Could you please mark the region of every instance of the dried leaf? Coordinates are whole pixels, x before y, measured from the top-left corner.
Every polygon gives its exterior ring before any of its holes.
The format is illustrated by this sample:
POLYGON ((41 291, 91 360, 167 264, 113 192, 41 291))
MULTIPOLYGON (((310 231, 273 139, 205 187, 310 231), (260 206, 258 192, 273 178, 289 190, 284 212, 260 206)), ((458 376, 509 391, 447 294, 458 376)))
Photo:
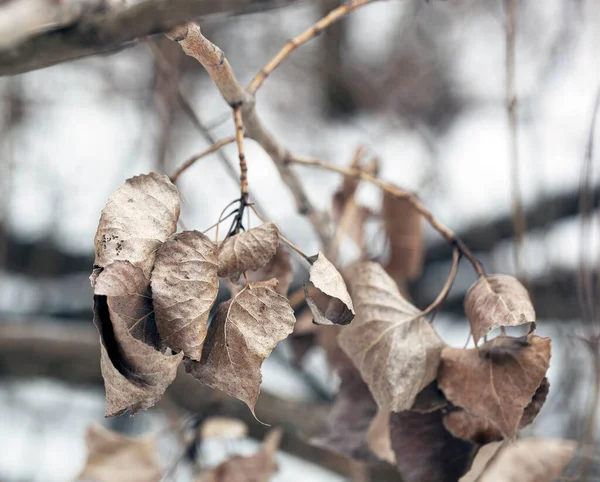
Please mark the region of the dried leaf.
POLYGON ((390 429, 389 421, 390 417, 390 412, 386 410, 379 410, 371 422, 365 436, 368 446, 373 454, 379 459, 394 465, 396 464, 396 456, 391 446, 390 429))
POLYGON ((311 283, 319 290, 330 298, 325 313, 317 304, 313 298, 309 295, 308 289, 305 285, 305 295, 307 303, 313 314, 313 321, 318 324, 325 325, 345 325, 351 322, 355 315, 353 304, 342 276, 332 263, 327 259, 323 253, 319 252, 309 271, 309 278, 311 283))
POLYGON ((155 404, 175 377, 177 368, 183 355, 167 355, 159 351, 160 342, 154 317, 148 282, 141 268, 137 267, 126 261, 116 261, 106 267, 97 277, 94 290, 94 322, 101 336, 101 368, 106 390, 106 417, 117 416, 128 409, 132 415, 155 404))
POLYGON ((261 380, 261 368, 263 360, 268 357, 278 342, 284 339, 292 332, 295 321, 293 311, 287 299, 273 291, 277 281, 273 280, 267 283, 251 283, 232 300, 220 304, 209 328, 200 362, 186 361, 186 368, 193 376, 206 385, 224 392, 245 402, 254 414, 254 407, 258 398, 261 380))
POLYGON ((342 454, 357 460, 372 462, 377 460, 368 445, 366 435, 377 412, 377 406, 367 386, 356 369, 350 366, 345 370, 340 386, 327 420, 327 428, 326 435, 312 441, 313 444, 342 454))
POLYGON ((465 311, 470 324, 475 343, 493 329, 503 326, 515 326, 536 321, 535 312, 526 288, 514 277, 506 275, 493 275, 480 279, 470 288, 465 297, 465 311))
POLYGON ((470 469, 464 476, 459 479, 459 482, 478 482, 481 475, 485 469, 490 463, 493 458, 497 455, 502 448, 507 442, 503 441, 501 442, 492 442, 481 447, 478 451, 474 459, 470 469))
POLYGON ((158 482, 162 476, 162 470, 159 462, 156 439, 155 435, 146 435, 139 437, 126 437, 118 433, 109 430, 94 422, 88 427, 85 437, 88 453, 88 457, 85 467, 77 479, 83 481, 92 480, 96 482, 158 482))
POLYGON ((396 456, 397 466, 404 482, 456 482, 469 468, 477 447, 469 442, 452 437, 450 433, 446 431, 442 422, 443 414, 439 411, 424 414, 409 412, 391 413, 390 418, 391 443, 396 456))
POLYGON ((255 271, 267 265, 276 252, 279 242, 279 232, 277 226, 272 222, 268 222, 257 227, 228 238, 223 242, 219 249, 218 260, 218 276, 223 278, 227 277, 233 282, 237 281, 244 271, 255 271))
POLYGON ((419 310, 402 297, 395 283, 378 263, 367 262, 356 265, 352 274, 352 291, 357 309, 357 318, 353 323, 342 330, 338 340, 341 347, 356 365, 370 389, 380 408, 390 407, 392 411, 401 411, 408 410, 412 407, 419 392, 436 378, 443 342, 419 310))
POLYGON ((266 281, 274 278, 278 280, 278 284, 275 291, 283 296, 287 296, 288 291, 293 279, 293 267, 290 254, 287 250, 280 245, 278 245, 275 254, 271 259, 267 265, 256 271, 249 272, 248 277, 250 281, 266 281))
POLYGON ((523 428, 531 424, 535 419, 541 410, 548 396, 550 385, 548 379, 544 378, 541 383, 529 404, 525 407, 524 413, 519 424, 519 428, 523 428))
POLYGON ((476 478, 474 473, 470 478, 465 478, 464 482, 470 481, 487 482, 550 482, 561 476, 566 467, 574 456, 577 446, 577 442, 557 439, 525 438, 504 446, 500 450, 487 465, 487 467, 483 467, 478 463, 476 468, 484 468, 483 473, 476 478))
POLYGON ((424 255, 424 246, 422 230, 421 216, 407 199, 399 198, 384 191, 382 203, 382 217, 390 248, 390 257, 385 269, 395 281, 419 278, 422 270, 424 255))
POLYGON ((238 439, 246 437, 248 433, 248 426, 242 420, 225 417, 210 417, 203 422, 201 428, 201 439, 204 440, 216 438, 238 439))
POLYGON ((449 401, 476 416, 482 417, 493 424, 508 438, 514 438, 525 409, 540 386, 548 368, 551 351, 551 340, 531 335, 525 338, 498 337, 484 345, 479 349, 467 349, 445 348, 442 352, 442 358, 438 378, 438 385, 449 401))
POLYGON ((217 467, 197 478, 195 482, 268 482, 273 474, 277 472, 276 453, 280 443, 282 435, 281 429, 274 429, 269 432, 265 438, 261 451, 254 455, 250 456, 236 456, 221 464, 217 467))
POLYGON ((151 281, 152 294, 156 315, 156 321, 163 345, 177 351, 194 360, 200 360, 203 344, 206 337, 209 314, 218 294, 217 257, 216 245, 205 235, 197 231, 186 231, 172 236, 158 250, 151 281))
POLYGON ((158 247, 176 231, 180 208, 179 192, 166 175, 151 173, 130 178, 110 196, 102 212, 94 242, 95 250, 94 272, 90 278, 93 285, 100 270, 115 261, 127 261, 142 269, 145 277, 149 280, 158 247))

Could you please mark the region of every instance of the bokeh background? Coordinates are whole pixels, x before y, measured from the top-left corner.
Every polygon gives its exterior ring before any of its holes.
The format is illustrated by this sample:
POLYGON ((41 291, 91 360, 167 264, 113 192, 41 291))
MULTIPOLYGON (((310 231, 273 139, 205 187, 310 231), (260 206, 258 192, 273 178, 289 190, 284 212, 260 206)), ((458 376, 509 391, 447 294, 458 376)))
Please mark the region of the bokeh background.
MULTIPOLYGON (((594 0, 518 1, 516 56, 518 170, 512 159, 506 100, 506 39, 504 3, 493 0, 392 0, 365 6, 294 53, 266 82, 258 95, 258 110, 268 128, 292 151, 347 166, 359 144, 379 158, 381 178, 416 192, 437 217, 463 237, 490 272, 517 274, 529 285, 538 316, 539 334, 553 337, 550 398, 530 432, 579 439, 591 413, 595 359, 589 341, 598 326, 598 156, 589 143, 597 133, 592 124, 600 83, 600 3, 594 0), (527 224, 521 254, 517 258, 512 210, 519 191, 527 224)), ((181 162, 234 131, 230 110, 200 65, 163 37, 157 37, 112 55, 88 58, 0 80, 0 430, 0 481, 72 481, 85 463, 84 430, 92 420, 128 434, 158 432, 166 467, 174 464, 181 449, 175 425, 193 416, 193 408, 174 400, 135 417, 103 421, 103 390, 99 376, 99 349, 92 322, 89 276, 93 260, 93 236, 106 198, 129 176, 150 171, 172 173, 181 162), (200 122, 195 122, 181 105, 190 105, 200 122)), ((201 23, 205 35, 224 50, 239 80, 245 85, 284 43, 338 4, 338 0, 303 0, 281 9, 209 18, 201 23)), ((199 162, 181 177, 182 222, 188 228, 204 230, 215 222, 224 206, 238 195, 236 151, 233 144, 199 162)), ((312 347, 300 365, 293 364, 290 346, 285 342, 265 364, 263 391, 294 403, 326 405, 337 387, 320 347, 312 347)), ((296 212, 294 201, 267 155, 253 141, 246 142, 252 198, 292 241, 310 254, 318 250, 318 241, 310 224, 296 212)), ((443 285, 450 267, 450 249, 425 225, 425 254, 422 275, 409 285, 416 306, 426 307, 443 285)), ((463 262, 453 290, 434 323, 451 345, 463 346, 469 335, 461 300, 476 274, 463 262)), ((340 176, 311 168, 295 168, 316 208, 329 211, 332 195, 341 183, 340 176)), ((346 480, 347 475, 320 467, 296 455, 282 455, 277 481, 310 480, 346 480)), ((253 452, 257 442, 251 439, 205 446, 200 459, 209 466, 233 453, 253 452)), ((369 224, 369 250, 386 258, 381 222, 369 224)), ((360 201, 377 211, 382 193, 363 182, 357 195, 360 201)), ((180 463, 170 477, 185 481, 192 469, 180 463)), ((342 245, 342 259, 349 260, 358 253, 350 241, 342 245)), ((295 288, 307 274, 298 261, 295 288)))

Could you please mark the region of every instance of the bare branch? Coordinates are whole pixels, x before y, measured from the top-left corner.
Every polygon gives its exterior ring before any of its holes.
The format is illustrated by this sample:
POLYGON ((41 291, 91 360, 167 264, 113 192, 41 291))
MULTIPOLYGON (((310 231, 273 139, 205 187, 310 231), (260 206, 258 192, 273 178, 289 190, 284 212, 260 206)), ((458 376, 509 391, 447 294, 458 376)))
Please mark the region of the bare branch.
MULTIPOLYGON (((25 40, 9 48, 0 50, 0 75, 12 75, 53 65, 59 63, 92 55, 112 53, 135 44, 138 39, 165 32, 191 19, 218 14, 239 14, 289 5, 298 0, 143 0, 132 5, 84 16, 79 18, 67 16, 58 22, 60 28, 27 38, 32 32, 18 35, 25 40)), ((17 32, 31 28, 24 24, 16 25, 12 24, 12 31, 17 32)))
POLYGON ((291 156, 286 148, 277 141, 266 129, 260 120, 256 111, 254 98, 243 88, 236 78, 227 59, 221 49, 216 46, 202 35, 200 26, 195 23, 189 23, 172 31, 168 35, 171 39, 179 43, 186 54, 193 57, 202 64, 228 104, 233 108, 240 108, 242 113, 246 136, 257 142, 269 155, 277 168, 283 181, 288 187, 294 196, 298 210, 301 214, 306 215, 311 222, 323 245, 327 249, 330 243, 330 232, 328 220, 321 214, 317 213, 309 200, 299 180, 286 161, 291 156))

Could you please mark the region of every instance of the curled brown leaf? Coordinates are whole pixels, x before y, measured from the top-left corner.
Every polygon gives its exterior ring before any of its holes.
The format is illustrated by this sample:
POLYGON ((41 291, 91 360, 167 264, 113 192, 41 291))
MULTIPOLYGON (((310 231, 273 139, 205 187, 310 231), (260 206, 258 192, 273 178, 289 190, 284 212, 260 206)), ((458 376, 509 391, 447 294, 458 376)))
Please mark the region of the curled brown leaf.
POLYGON ((197 231, 187 231, 173 235, 158 250, 151 281, 152 294, 156 315, 156 320, 162 344, 194 360, 200 359, 207 330, 208 317, 218 294, 217 257, 216 245, 205 235, 197 231))
POLYGON ((233 299, 220 304, 209 328, 200 362, 186 361, 186 369, 199 381, 211 387, 222 391, 245 402, 253 412, 259 393, 262 378, 261 367, 264 359, 268 357, 278 342, 284 339, 292 332, 295 321, 293 311, 287 299, 273 291, 277 280, 263 283, 251 283, 233 299))
POLYGON ((551 353, 551 343, 549 339, 530 335, 525 338, 498 337, 477 349, 444 348, 438 376, 438 385, 449 401, 476 416, 481 417, 495 425, 505 437, 510 438, 515 436, 526 407, 531 403, 548 370, 551 353))
POLYGON ((179 192, 166 175, 151 173, 146 175, 140 175, 129 179, 110 196, 102 212, 94 242, 95 246, 94 272, 90 278, 93 284, 101 269, 115 261, 127 261, 141 268, 145 277, 149 279, 158 247, 175 232, 180 210, 179 192))
POLYGON ((418 309, 401 296, 395 283, 378 263, 367 262, 356 265, 351 274, 351 285, 357 312, 357 316, 354 322, 342 330, 338 340, 341 347, 357 367, 370 389, 380 408, 388 407, 393 411, 409 410, 413 405, 419 392, 436 378, 441 352, 444 344, 427 320, 418 309))
POLYGON ((175 377, 177 368, 183 355, 167 355, 159 351, 160 341, 156 326, 148 282, 141 268, 137 267, 126 261, 116 261, 107 266, 97 278, 94 290, 94 322, 100 334, 101 344, 101 368, 106 390, 106 417, 115 416, 129 410, 131 414, 152 406, 160 399, 165 390, 175 377))
POLYGON ((470 324, 475 343, 493 329, 503 326, 515 326, 536 321, 535 312, 526 288, 514 277, 506 275, 492 275, 481 278, 470 288, 465 297, 465 311, 470 324))
POLYGON ((310 282, 319 290, 328 297, 328 303, 324 311, 310 295, 307 286, 305 286, 305 295, 307 303, 313 315, 313 320, 316 324, 325 325, 345 325, 349 323, 353 320, 355 313, 352 301, 349 294, 342 276, 332 263, 327 259, 323 253, 319 252, 311 266, 309 273, 310 282))
POLYGON ((255 271, 267 265, 276 252, 279 242, 279 231, 274 222, 267 222, 257 227, 230 237, 225 240, 219 248, 218 257, 218 276, 222 278, 227 277, 232 281, 236 282, 244 271, 255 271))

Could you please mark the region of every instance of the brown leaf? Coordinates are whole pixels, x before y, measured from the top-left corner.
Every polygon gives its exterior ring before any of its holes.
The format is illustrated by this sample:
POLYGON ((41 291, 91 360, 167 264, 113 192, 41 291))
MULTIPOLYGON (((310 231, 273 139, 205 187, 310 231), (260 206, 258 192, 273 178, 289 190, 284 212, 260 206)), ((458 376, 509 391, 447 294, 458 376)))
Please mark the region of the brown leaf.
POLYGON ((102 212, 94 242, 96 254, 94 264, 95 269, 90 278, 93 285, 100 270, 115 261, 127 261, 141 268, 145 277, 149 279, 158 247, 176 231, 180 208, 179 192, 166 175, 151 173, 130 178, 110 196, 102 212))
MULTIPOLYGON (((485 418, 474 415, 462 409, 455 409, 447 414, 444 418, 444 424, 447 430, 456 437, 483 445, 492 442, 505 439, 502 433, 495 424, 485 418)), ((549 382, 545 377, 530 402, 525 409, 518 428, 521 429, 532 423, 544 404, 549 390, 549 382)))
POLYGON ((440 356, 444 343, 420 311, 401 296, 395 283, 378 263, 367 262, 356 265, 351 275, 353 294, 357 309, 357 317, 353 323, 342 330, 338 340, 341 347, 356 365, 370 389, 380 408, 390 407, 391 411, 401 411, 408 410, 412 407, 419 392, 436 378, 440 356))
POLYGON ((404 482, 456 482, 469 468, 477 447, 469 442, 455 438, 445 430, 442 420, 443 415, 441 411, 437 411, 425 414, 408 411, 390 414, 391 445, 396 455, 397 466, 404 482))
POLYGON ((377 412, 377 406, 367 386, 356 369, 351 370, 349 366, 345 371, 337 394, 327 419, 327 428, 325 436, 311 441, 315 445, 337 452, 357 460, 372 462, 376 460, 368 445, 366 435, 377 412))
POLYGON ((382 217, 390 248, 390 257, 385 269, 395 281, 419 278, 422 270, 424 255, 424 246, 422 230, 421 216, 407 199, 398 198, 384 191, 382 203, 382 217))
POLYGON ((275 253, 267 265, 256 271, 252 271, 247 274, 250 281, 266 281, 274 278, 278 280, 278 284, 275 291, 283 296, 287 296, 288 291, 293 279, 293 266, 291 261, 291 257, 288 251, 279 244, 275 253))
POLYGON ((141 268, 137 267, 126 261, 116 261, 106 267, 97 277, 94 290, 94 322, 101 336, 101 368, 106 390, 106 417, 117 416, 128 409, 132 415, 140 410, 149 408, 157 402, 174 378, 183 354, 167 355, 159 351, 160 342, 154 317, 148 282, 141 268))
POLYGON ((268 222, 259 226, 226 239, 219 248, 218 259, 218 276, 223 278, 227 277, 233 282, 237 281, 244 271, 255 271, 267 265, 276 252, 279 242, 279 232, 277 226, 272 222, 268 222))
POLYGON ((152 294, 156 315, 156 320, 162 344, 194 360, 200 359, 206 334, 209 314, 218 294, 217 257, 216 245, 205 235, 197 231, 186 231, 172 236, 158 250, 151 281, 152 294))
POLYGON ((514 277, 506 275, 492 275, 480 279, 470 288, 465 297, 465 311, 470 324, 475 343, 493 329, 503 326, 516 326, 535 321, 535 312, 526 288, 514 277))
POLYGON ((459 482, 478 482, 481 475, 485 469, 490 463, 493 458, 497 455, 502 448, 507 442, 503 441, 501 442, 493 442, 480 447, 469 470, 464 476, 459 479, 459 482))
POLYGON ((525 338, 498 337, 477 349, 444 348, 438 376, 438 385, 449 401, 472 414, 483 418, 492 423, 508 438, 514 437, 525 409, 540 386, 548 368, 551 351, 551 340, 531 335, 525 338))
POLYGON ((353 304, 342 276, 332 263, 327 259, 323 253, 319 252, 309 271, 309 278, 311 283, 319 290, 330 298, 325 313, 317 304, 313 298, 309 294, 307 286, 305 286, 305 295, 307 303, 313 314, 313 320, 316 324, 327 325, 345 325, 351 322, 355 315, 353 304))
MULTIPOLYGON (((460 482, 550 482, 561 476, 563 472, 575 454, 577 442, 557 439, 523 438, 500 448, 499 452, 494 455, 491 461, 486 464, 474 463, 473 469, 479 469, 482 473, 470 473, 460 482)), ((487 453, 483 453, 481 457, 485 457, 487 453)))
POLYGON ((282 435, 281 429, 274 429, 269 432, 265 438, 261 451, 254 455, 250 456, 236 456, 221 464, 217 467, 197 478, 195 482, 268 482, 273 474, 277 472, 276 453, 280 443, 282 435))
POLYGON ((94 422, 86 431, 85 439, 88 451, 88 457, 84 469, 76 480, 92 480, 96 482, 158 482, 162 476, 162 470, 159 462, 156 439, 155 435, 146 435, 138 437, 127 437, 109 430, 94 422))
POLYGON ((261 368, 263 360, 268 357, 278 342, 284 339, 292 332, 295 321, 293 311, 287 299, 272 290, 276 285, 276 280, 266 283, 252 283, 231 300, 220 304, 209 328, 200 362, 186 361, 186 370, 204 384, 224 392, 245 402, 254 414, 254 407, 258 398, 261 380, 261 368))

